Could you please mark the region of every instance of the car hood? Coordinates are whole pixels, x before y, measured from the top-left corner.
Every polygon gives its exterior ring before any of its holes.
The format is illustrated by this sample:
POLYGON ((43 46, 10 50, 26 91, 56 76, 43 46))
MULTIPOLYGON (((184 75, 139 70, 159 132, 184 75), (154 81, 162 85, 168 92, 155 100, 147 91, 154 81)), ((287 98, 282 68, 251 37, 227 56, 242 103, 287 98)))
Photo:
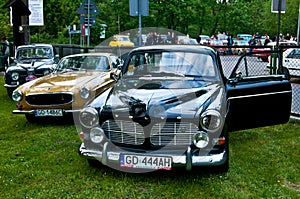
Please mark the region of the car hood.
POLYGON ((26 67, 24 68, 39 67, 45 65, 52 65, 54 63, 53 60, 49 59, 44 59, 42 60, 26 60, 18 61, 17 64, 19 66, 26 67))
POLYGON ((33 93, 56 92, 67 92, 72 91, 77 88, 87 87, 93 89, 92 87, 94 86, 98 86, 102 83, 106 82, 110 78, 108 72, 95 72, 90 71, 88 72, 84 72, 76 71, 78 72, 56 73, 50 74, 46 76, 38 78, 23 85, 22 85, 20 89, 22 89, 28 93, 33 93))
POLYGON ((139 117, 143 117, 147 115, 151 117, 162 118, 176 118, 180 117, 189 118, 195 118, 202 112, 208 108, 220 110, 225 107, 222 103, 226 101, 225 99, 224 88, 221 84, 212 84, 207 84, 200 88, 178 89, 129 89, 125 90, 119 89, 117 85, 107 91, 94 100, 91 106, 100 109, 105 118, 105 114, 112 115, 123 115, 128 118, 128 116, 139 117))

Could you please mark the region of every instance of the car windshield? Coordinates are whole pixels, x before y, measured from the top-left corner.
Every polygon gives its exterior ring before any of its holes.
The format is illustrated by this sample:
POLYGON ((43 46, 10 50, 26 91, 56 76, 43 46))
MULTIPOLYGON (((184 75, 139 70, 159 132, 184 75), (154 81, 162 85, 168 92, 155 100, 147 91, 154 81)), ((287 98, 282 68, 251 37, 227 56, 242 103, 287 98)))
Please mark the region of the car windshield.
POLYGON ((129 37, 124 36, 122 37, 117 37, 117 40, 120 41, 129 41, 129 37))
POLYGON ((175 81, 177 87, 180 88, 186 87, 186 83, 191 87, 199 87, 199 82, 211 82, 220 81, 219 74, 216 66, 211 55, 207 54, 194 53, 190 52, 148 52, 146 53, 142 53, 136 54, 131 57, 130 62, 124 75, 124 79, 130 79, 131 83, 133 80, 140 81, 158 81, 165 84, 173 84, 175 81))
POLYGON ((94 70, 105 71, 110 69, 110 67, 108 59, 106 56, 88 56, 82 55, 84 56, 79 56, 69 57, 62 59, 58 64, 58 70, 63 70, 67 69, 74 70, 94 70))
POLYGON ((27 47, 21 48, 17 50, 16 57, 18 60, 35 59, 49 59, 54 57, 52 49, 49 47, 42 46, 40 47, 27 47))

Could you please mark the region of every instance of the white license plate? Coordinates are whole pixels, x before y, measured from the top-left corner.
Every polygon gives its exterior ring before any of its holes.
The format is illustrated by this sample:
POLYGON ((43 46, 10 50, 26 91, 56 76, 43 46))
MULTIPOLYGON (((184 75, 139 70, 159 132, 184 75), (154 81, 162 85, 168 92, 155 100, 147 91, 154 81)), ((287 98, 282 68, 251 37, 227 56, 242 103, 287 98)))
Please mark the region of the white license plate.
POLYGON ((172 158, 170 157, 153 156, 149 156, 131 155, 121 154, 120 157, 120 165, 121 167, 134 168, 153 169, 156 170, 171 170, 172 166, 172 158))
POLYGON ((39 109, 34 111, 35 116, 63 116, 63 114, 62 109, 39 109))

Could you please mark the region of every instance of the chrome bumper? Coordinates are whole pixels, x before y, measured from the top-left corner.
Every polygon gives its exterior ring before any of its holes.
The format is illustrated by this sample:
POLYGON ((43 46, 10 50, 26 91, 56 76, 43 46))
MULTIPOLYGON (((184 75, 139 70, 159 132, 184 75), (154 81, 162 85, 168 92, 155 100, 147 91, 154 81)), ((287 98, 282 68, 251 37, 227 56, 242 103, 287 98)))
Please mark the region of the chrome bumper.
MULTIPOLYGON (((193 166, 216 166, 221 165, 226 162, 227 158, 227 153, 229 153, 225 150, 218 154, 208 154, 204 156, 201 156, 193 155, 190 147, 188 147, 185 154, 179 155, 171 155, 173 161, 172 163, 173 167, 185 167, 188 171, 192 169, 193 166)), ((108 148, 109 143, 107 142, 105 143, 104 143, 102 151, 94 150, 89 150, 85 148, 84 143, 81 144, 78 151, 80 155, 86 158, 91 159, 99 160, 103 165, 116 164, 117 166, 120 162, 120 154, 123 152, 117 151, 110 151, 108 148)), ((160 153, 155 155, 159 155, 164 156, 169 156, 170 158, 170 154, 166 154, 160 153)), ((132 154, 136 154, 137 156, 137 153, 130 153, 132 154)), ((147 155, 145 154, 138 154, 141 155, 147 155)), ((131 152, 127 152, 125 153, 129 153, 131 152)))
POLYGON ((17 88, 19 86, 19 82, 16 82, 18 83, 13 85, 5 84, 4 83, 4 87, 7 88, 17 88))

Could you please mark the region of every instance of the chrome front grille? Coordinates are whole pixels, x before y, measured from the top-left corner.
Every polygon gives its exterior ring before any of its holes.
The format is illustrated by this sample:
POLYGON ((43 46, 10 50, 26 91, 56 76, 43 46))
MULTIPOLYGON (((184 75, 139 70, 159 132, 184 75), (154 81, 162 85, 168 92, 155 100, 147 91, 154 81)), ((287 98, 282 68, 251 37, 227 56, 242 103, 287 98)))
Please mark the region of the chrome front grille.
POLYGON ((198 130, 198 128, 195 124, 191 123, 184 122, 178 123, 180 122, 167 122, 165 123, 158 123, 153 126, 151 130, 150 139, 151 143, 154 145, 159 146, 174 145, 179 146, 186 145, 190 145, 192 142, 194 133, 198 130))
POLYGON ((137 123, 129 121, 115 120, 107 120, 107 121, 103 123, 102 127, 106 135, 109 140, 115 143, 125 144, 136 145, 142 145, 144 142, 145 138, 144 134, 143 127, 137 123))
POLYGON ((192 143, 194 134, 198 129, 197 125, 193 123, 184 122, 180 122, 174 123, 175 122, 158 123, 154 124, 151 129, 149 133, 145 132, 146 127, 145 129, 139 124, 132 121, 116 120, 108 120, 103 123, 102 127, 106 135, 109 140, 115 143, 123 144, 136 145, 142 145, 147 137, 147 135, 150 136, 150 141, 152 145, 157 146, 162 146, 171 145, 176 146, 189 145, 192 143))
POLYGON ((72 103, 73 99, 73 95, 70 93, 43 93, 45 94, 28 95, 26 96, 26 100, 28 104, 33 105, 43 105, 47 106, 52 105, 62 105, 72 103))

